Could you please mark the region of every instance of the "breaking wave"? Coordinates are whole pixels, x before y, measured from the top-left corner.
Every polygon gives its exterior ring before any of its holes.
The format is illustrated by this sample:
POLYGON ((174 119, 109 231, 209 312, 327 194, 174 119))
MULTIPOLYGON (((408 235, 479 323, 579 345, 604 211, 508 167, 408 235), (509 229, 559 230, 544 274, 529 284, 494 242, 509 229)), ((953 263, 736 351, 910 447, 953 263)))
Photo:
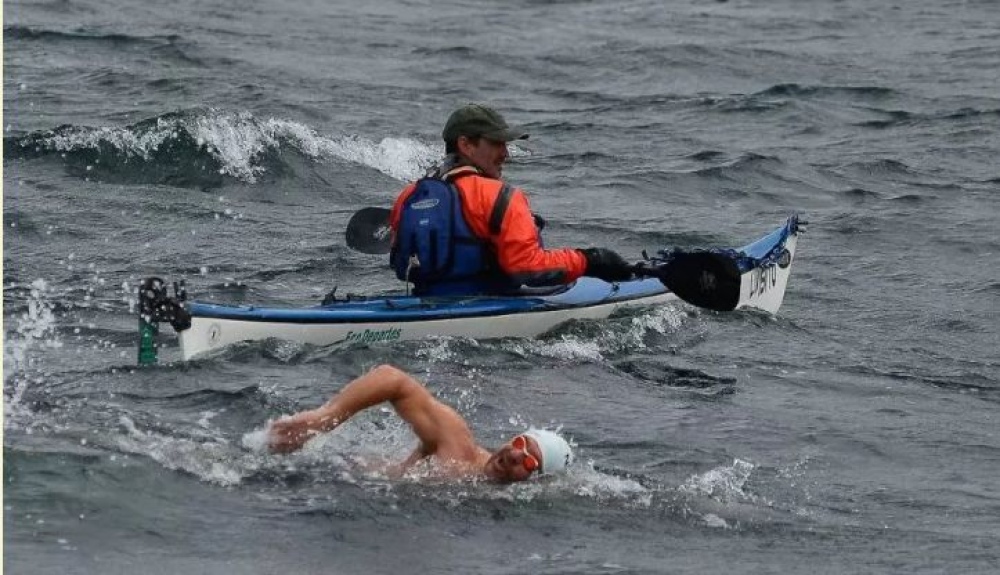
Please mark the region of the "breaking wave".
POLYGON ((416 179, 441 153, 436 147, 412 139, 388 137, 375 141, 358 135, 324 136, 307 125, 279 118, 258 118, 248 112, 228 112, 209 109, 165 114, 129 125, 93 127, 68 125, 4 139, 5 156, 19 158, 61 158, 70 173, 90 179, 113 182, 165 184, 186 187, 218 187, 230 179, 252 184, 265 174, 279 175, 292 169, 287 154, 297 154, 315 161, 338 160, 364 165, 400 180, 416 179))

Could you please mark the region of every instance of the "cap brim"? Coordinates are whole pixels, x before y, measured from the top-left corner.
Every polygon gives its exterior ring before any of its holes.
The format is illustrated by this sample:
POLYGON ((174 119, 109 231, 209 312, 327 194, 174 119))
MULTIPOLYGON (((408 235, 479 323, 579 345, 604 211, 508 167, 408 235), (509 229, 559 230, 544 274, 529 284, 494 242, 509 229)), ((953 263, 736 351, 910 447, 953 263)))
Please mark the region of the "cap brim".
POLYGON ((507 129, 483 134, 483 137, 496 141, 508 142, 518 140, 526 139, 530 136, 528 132, 522 128, 518 127, 508 127, 507 129))

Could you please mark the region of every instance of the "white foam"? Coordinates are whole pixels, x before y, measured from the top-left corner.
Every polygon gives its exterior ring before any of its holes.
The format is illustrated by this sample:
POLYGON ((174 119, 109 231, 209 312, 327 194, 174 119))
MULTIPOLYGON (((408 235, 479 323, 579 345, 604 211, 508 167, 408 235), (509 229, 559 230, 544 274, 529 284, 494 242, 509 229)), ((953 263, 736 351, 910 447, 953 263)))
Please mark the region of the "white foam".
POLYGON ((426 339, 426 344, 416 351, 417 357, 427 359, 434 363, 451 361, 459 358, 459 355, 452 348, 451 343, 457 339, 467 343, 473 341, 466 338, 457 338, 452 336, 431 336, 426 339))
POLYGON ((261 126, 248 111, 236 114, 221 113, 212 113, 194 118, 193 125, 189 127, 191 134, 199 143, 203 142, 206 147, 221 163, 220 172, 254 183, 258 173, 263 171, 263 167, 254 165, 254 161, 269 148, 278 148, 278 143, 274 132, 266 123, 261 126))
POLYGON ((598 362, 603 361, 602 348, 600 342, 595 340, 586 340, 570 335, 562 335, 558 340, 534 340, 502 342, 499 344, 501 348, 518 354, 522 356, 532 354, 551 358, 569 360, 582 360, 598 362))
POLYGON ((575 495, 592 498, 601 501, 623 501, 635 508, 649 508, 652 504, 655 493, 634 480, 627 478, 601 473, 593 468, 593 461, 584 466, 573 466, 578 468, 576 472, 571 474, 575 487, 575 495))
POLYGON ((172 123, 160 118, 157 123, 157 129, 137 132, 128 127, 77 128, 58 134, 54 134, 39 141, 56 151, 63 152, 99 147, 102 143, 126 153, 148 159, 151 152, 156 151, 164 141, 171 137, 176 137, 176 130, 172 123))
POLYGON ((441 149, 410 138, 386 137, 376 141, 357 135, 323 136, 307 125, 285 119, 271 118, 260 120, 248 112, 227 112, 210 109, 200 114, 191 116, 180 115, 158 118, 154 126, 138 128, 134 126, 117 127, 75 128, 38 139, 40 144, 60 152, 109 146, 124 154, 148 160, 167 141, 179 138, 185 132, 220 163, 220 172, 253 184, 265 168, 257 163, 268 149, 280 150, 282 143, 287 143, 305 155, 317 159, 333 157, 367 166, 400 180, 417 179, 441 154, 441 149))
POLYGON ((723 502, 731 500, 755 500, 754 496, 743 491, 746 483, 756 466, 749 462, 739 459, 735 459, 732 465, 715 468, 702 474, 690 476, 680 488, 681 492, 704 495, 723 502))
POLYGON ((651 331, 662 334, 674 333, 679 330, 687 316, 682 309, 669 305, 655 307, 633 318, 626 325, 619 321, 608 322, 603 319, 599 334, 583 336, 565 333, 554 339, 532 339, 506 340, 492 344, 505 351, 523 356, 532 355, 566 360, 604 362, 606 354, 614 354, 646 348, 645 339, 651 331))
POLYGON ((14 318, 15 328, 4 340, 4 428, 9 429, 16 428, 31 417, 31 411, 22 404, 23 395, 30 385, 43 383, 45 376, 38 366, 37 351, 43 348, 61 348, 62 342, 55 331, 56 319, 53 309, 53 305, 49 300, 49 287, 45 279, 36 279, 31 285, 27 302, 28 310, 14 318))
POLYGON ((675 332, 679 330, 686 315, 681 309, 668 305, 654 307, 648 312, 633 318, 627 335, 629 339, 640 341, 646 336, 649 331, 654 331, 660 334, 665 334, 675 332))
POLYGON ((320 148, 322 153, 332 155, 345 160, 368 166, 397 179, 405 181, 418 179, 441 154, 439 147, 430 145, 411 139, 388 137, 376 142, 357 136, 347 136, 335 139, 321 140, 320 148))
POLYGON ((724 529, 730 529, 731 527, 727 521, 715 514, 711 513, 706 513, 702 518, 708 527, 724 529))
POLYGON ((206 441, 197 441, 190 439, 173 437, 150 431, 143 431, 128 417, 122 416, 119 422, 127 433, 116 438, 117 447, 126 452, 148 456, 168 469, 184 471, 209 482, 224 486, 237 485, 243 479, 262 467, 264 459, 254 454, 246 454, 235 449, 224 440, 206 441))
POLYGON ((256 453, 263 454, 268 453, 268 444, 267 440, 270 427, 270 421, 264 428, 248 432, 243 435, 241 439, 242 446, 256 453))
POLYGON ((214 111, 195 120, 193 133, 220 162, 224 173, 253 183, 264 168, 254 163, 268 148, 279 149, 282 142, 286 142, 305 155, 314 158, 334 157, 367 166, 400 180, 416 179, 440 154, 439 149, 412 139, 387 137, 377 142, 357 135, 349 135, 330 137, 320 135, 311 127, 292 121, 274 118, 258 121, 249 113, 219 113, 214 111))

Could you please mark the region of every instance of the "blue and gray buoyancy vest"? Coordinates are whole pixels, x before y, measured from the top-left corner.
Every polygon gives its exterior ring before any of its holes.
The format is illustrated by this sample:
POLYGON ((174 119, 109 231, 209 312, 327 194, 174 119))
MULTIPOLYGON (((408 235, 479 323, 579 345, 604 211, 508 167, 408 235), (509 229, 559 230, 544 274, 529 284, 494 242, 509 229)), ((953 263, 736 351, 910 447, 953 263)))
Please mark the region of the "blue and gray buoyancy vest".
POLYGON ((396 231, 396 239, 390 255, 390 263, 398 279, 414 283, 414 295, 429 296, 444 296, 501 293, 512 287, 500 272, 496 258, 488 243, 474 234, 463 214, 461 196, 453 183, 436 177, 425 177, 417 182, 414 189, 404 201, 396 231))

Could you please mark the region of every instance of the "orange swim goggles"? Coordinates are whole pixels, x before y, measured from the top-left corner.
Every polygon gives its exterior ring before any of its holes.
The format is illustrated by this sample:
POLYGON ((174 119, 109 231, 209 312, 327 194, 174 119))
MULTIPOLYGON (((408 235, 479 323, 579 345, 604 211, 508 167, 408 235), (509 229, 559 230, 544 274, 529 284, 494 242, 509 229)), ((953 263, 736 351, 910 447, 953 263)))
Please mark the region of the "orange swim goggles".
POLYGON ((529 472, 533 472, 539 469, 541 465, 537 458, 528 452, 528 441, 526 435, 518 435, 512 439, 511 444, 514 449, 519 450, 524 454, 523 462, 522 464, 525 470, 529 472))

